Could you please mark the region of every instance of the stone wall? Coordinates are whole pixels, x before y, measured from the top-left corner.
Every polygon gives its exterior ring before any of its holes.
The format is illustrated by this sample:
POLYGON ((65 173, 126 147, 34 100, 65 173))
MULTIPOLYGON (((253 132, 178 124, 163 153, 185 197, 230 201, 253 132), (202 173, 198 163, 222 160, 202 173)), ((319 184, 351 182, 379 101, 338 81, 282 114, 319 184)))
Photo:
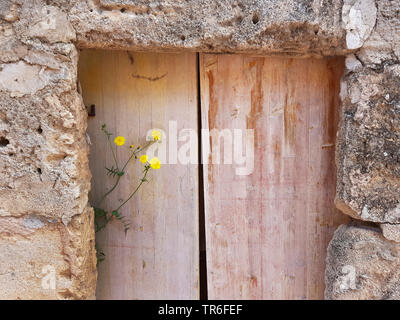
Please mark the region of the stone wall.
POLYGON ((77 93, 77 71, 78 53, 74 44, 76 33, 62 7, 34 1, 0 1, 0 167, 0 270, 1 298, 18 299, 63 298, 93 298, 96 281, 96 262, 94 246, 93 212, 87 205, 90 180, 87 155, 88 147, 85 139, 86 115, 81 96, 77 93), (55 291, 51 276, 55 276, 55 291))
POLYGON ((87 202, 90 180, 87 155, 88 147, 85 136, 87 115, 77 85, 78 48, 166 51, 237 52, 269 55, 312 56, 346 55, 346 71, 342 81, 341 97, 343 106, 336 150, 338 176, 336 206, 355 219, 372 222, 373 226, 358 224, 339 227, 328 249, 326 297, 330 299, 360 298, 367 299, 399 298, 400 289, 397 273, 400 232, 400 93, 400 40, 400 0, 305 0, 301 1, 243 0, 71 0, 2 0, 0 4, 0 253, 0 269, 1 299, 57 298, 89 299, 94 297, 96 277, 93 224, 93 213, 87 202), (51 288, 51 276, 55 274, 56 290, 51 288))
MULTIPOLYGON (((326 277, 326 298, 337 299, 400 299, 400 276, 397 264, 399 258, 400 226, 400 50, 400 1, 381 0, 375 1, 357 1, 366 5, 369 18, 368 36, 357 50, 346 57, 346 72, 342 79, 341 90, 342 109, 336 151, 336 160, 338 176, 336 200, 336 206, 345 213, 356 219, 374 223, 377 228, 366 228, 360 223, 347 227, 343 226, 338 229, 328 249, 326 277), (356 286, 350 287, 342 281, 349 278, 348 269, 354 268, 354 279, 356 286), (382 250, 390 252, 391 256, 381 255, 382 250)), ((347 41, 353 38, 347 32, 347 41)), ((356 11, 353 15, 357 17, 356 11)))

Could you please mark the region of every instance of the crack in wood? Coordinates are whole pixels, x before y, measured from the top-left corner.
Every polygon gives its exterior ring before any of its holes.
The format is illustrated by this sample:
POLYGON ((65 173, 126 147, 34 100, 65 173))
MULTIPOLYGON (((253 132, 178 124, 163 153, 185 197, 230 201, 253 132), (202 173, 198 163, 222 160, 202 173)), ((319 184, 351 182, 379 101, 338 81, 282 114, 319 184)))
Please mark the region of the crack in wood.
POLYGON ((132 74, 132 77, 138 79, 147 80, 152 82, 157 81, 162 79, 166 76, 167 76, 168 73, 166 73, 160 76, 154 77, 143 76, 141 75, 132 74))

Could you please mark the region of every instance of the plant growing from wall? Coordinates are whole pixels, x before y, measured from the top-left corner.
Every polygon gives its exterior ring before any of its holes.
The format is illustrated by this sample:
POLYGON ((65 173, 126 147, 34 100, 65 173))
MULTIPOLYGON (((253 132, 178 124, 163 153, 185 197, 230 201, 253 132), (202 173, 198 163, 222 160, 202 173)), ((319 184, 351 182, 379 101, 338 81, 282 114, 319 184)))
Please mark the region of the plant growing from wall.
MULTIPOLYGON (((138 191, 145 182, 147 182, 147 175, 151 169, 159 169, 161 165, 159 160, 156 156, 149 160, 146 154, 139 155, 151 145, 161 139, 161 133, 157 130, 153 130, 151 134, 152 140, 148 142, 143 146, 138 146, 130 145, 128 149, 129 155, 123 165, 121 166, 118 162, 114 148, 123 147, 126 141, 125 137, 121 136, 116 136, 113 141, 115 145, 115 147, 112 142, 112 134, 107 129, 104 123, 101 128, 106 137, 108 146, 112 154, 114 162, 111 167, 105 167, 106 174, 114 179, 113 186, 101 197, 99 203, 94 207, 95 217, 95 231, 96 233, 102 230, 114 219, 122 223, 126 235, 130 227, 130 221, 120 213, 122 208, 138 191), (142 176, 138 182, 138 184, 129 196, 117 207, 113 210, 107 210, 101 207, 107 197, 116 190, 121 180, 125 174, 125 170, 130 162, 139 158, 139 159, 144 166, 142 176)), ((96 251, 98 263, 105 259, 105 254, 96 246, 96 251)))

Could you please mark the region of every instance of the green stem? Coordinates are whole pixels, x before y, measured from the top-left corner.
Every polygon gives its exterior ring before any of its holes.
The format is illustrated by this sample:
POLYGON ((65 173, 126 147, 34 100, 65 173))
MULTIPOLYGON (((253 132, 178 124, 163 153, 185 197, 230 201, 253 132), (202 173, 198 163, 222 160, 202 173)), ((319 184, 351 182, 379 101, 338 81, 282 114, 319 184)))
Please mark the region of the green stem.
MULTIPOLYGON (((133 152, 122 168, 121 172, 124 172, 124 170, 132 158, 134 156, 138 153, 144 150, 150 146, 151 144, 155 143, 155 141, 151 141, 146 144, 146 145, 139 149, 133 152)), ((118 176, 116 181, 112 188, 103 195, 99 203, 99 206, 109 194, 113 192, 116 188, 122 176, 118 176)), ((107 136, 111 150, 112 150, 114 160, 116 164, 117 168, 118 172, 119 171, 116 159, 112 146, 109 136, 107 136)), ((148 169, 146 172, 146 173, 142 179, 144 179, 147 174, 148 169)), ((125 203, 126 202, 122 203, 125 204, 125 203)), ((140 186, 142 183, 139 185, 140 186)), ((128 199, 129 200, 131 197, 128 199)))
POLYGON ((138 190, 140 187, 146 180, 145 180, 147 175, 150 168, 151 167, 147 167, 146 166, 144 175, 139 184, 130 196, 115 210, 113 210, 118 212, 120 208, 128 202, 138 190))
POLYGON ((110 138, 108 136, 108 140, 110 148, 112 152, 112 153, 115 163, 117 169, 118 171, 118 165, 115 153, 113 148, 112 145, 110 138))
POLYGON ((118 184, 120 180, 121 176, 118 176, 116 181, 113 187, 103 195, 99 203, 99 207, 100 205, 104 200, 106 197, 107 196, 113 191, 114 191, 118 184))
POLYGON ((136 153, 136 151, 134 151, 126 162, 121 170, 121 172, 124 172, 124 170, 132 158, 136 153))
MULTIPOLYGON (((122 168, 121 172, 123 172, 126 167, 132 158, 133 156, 142 151, 155 142, 153 141, 151 141, 148 143, 143 147, 133 152, 122 168)), ((115 190, 120 180, 121 176, 118 176, 118 177, 115 184, 114 185, 110 190, 103 195, 99 203, 99 206, 109 194, 115 190)))
POLYGON ((124 165, 121 171, 123 172, 126 167, 132 158, 133 156, 142 151, 148 147, 153 143, 155 142, 153 141, 151 141, 148 143, 143 147, 134 151, 124 165))

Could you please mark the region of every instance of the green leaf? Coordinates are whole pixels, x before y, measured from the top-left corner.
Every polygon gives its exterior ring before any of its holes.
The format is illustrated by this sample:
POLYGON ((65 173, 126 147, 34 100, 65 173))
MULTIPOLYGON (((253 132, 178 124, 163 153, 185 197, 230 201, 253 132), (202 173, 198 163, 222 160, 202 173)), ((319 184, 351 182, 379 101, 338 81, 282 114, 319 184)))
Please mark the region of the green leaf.
POLYGON ((97 262, 97 265, 101 262, 105 260, 105 255, 103 251, 99 248, 97 243, 96 242, 95 246, 97 262))
POLYGON ((116 211, 112 211, 112 215, 114 216, 119 220, 121 220, 123 217, 116 211))
POLYGON ((104 210, 103 209, 94 207, 95 217, 95 218, 99 217, 103 217, 106 216, 107 212, 104 210))
POLYGON ((123 171, 119 171, 119 169, 118 168, 114 168, 114 166, 113 166, 110 168, 105 167, 105 168, 107 171, 107 175, 113 176, 113 177, 117 176, 121 176, 125 173, 123 171))

